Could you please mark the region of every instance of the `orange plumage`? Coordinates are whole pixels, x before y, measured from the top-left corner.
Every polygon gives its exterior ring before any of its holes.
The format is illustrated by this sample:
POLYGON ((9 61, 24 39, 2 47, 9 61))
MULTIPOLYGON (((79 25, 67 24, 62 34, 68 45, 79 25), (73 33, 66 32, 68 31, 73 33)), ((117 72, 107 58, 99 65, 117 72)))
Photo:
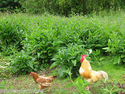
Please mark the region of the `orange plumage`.
POLYGON ((42 90, 43 89, 51 86, 51 82, 57 77, 55 76, 51 76, 47 77, 43 76, 38 76, 38 74, 34 72, 31 72, 30 75, 33 76, 34 81, 37 83, 38 83, 39 87, 39 90, 42 90))
POLYGON ((105 82, 108 78, 108 74, 106 72, 102 71, 96 71, 92 70, 91 66, 89 62, 86 58, 86 55, 82 55, 81 57, 81 61, 79 62, 81 62, 81 66, 79 70, 79 72, 81 76, 82 77, 89 82, 95 82, 102 79, 103 77, 105 80, 105 82))

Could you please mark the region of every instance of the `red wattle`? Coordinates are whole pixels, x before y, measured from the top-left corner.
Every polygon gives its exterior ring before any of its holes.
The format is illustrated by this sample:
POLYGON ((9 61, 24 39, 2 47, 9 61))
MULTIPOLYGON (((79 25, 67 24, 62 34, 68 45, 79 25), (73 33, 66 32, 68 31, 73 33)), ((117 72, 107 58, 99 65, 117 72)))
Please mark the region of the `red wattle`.
POLYGON ((84 59, 85 58, 81 58, 80 62, 82 63, 84 59))

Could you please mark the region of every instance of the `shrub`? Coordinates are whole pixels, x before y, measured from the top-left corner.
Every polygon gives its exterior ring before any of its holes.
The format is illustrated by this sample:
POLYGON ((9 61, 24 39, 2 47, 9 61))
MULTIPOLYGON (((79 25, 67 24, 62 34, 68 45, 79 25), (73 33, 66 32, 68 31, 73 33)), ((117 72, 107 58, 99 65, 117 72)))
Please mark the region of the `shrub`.
POLYGON ((106 10, 106 11, 115 10, 115 11, 118 10, 123 9, 125 8, 124 5, 125 4, 124 0, 118 0, 120 1, 114 0, 109 0, 111 1, 107 0, 103 1, 103 0, 100 1, 96 0, 92 1, 94 0, 86 0, 88 1, 84 0, 79 1, 77 0, 50 0, 52 1, 46 0, 20 0, 20 3, 22 6, 26 11, 27 12, 34 13, 38 13, 40 14, 45 12, 49 12, 55 14, 63 15, 67 16, 74 13, 75 14, 82 14, 84 15, 94 12, 98 13, 99 11, 106 10))
POLYGON ((22 45, 21 41, 22 43, 22 41, 25 37, 24 27, 23 26, 18 24, 14 22, 8 21, 4 21, 4 19, 0 25, 0 41, 1 39, 0 44, 1 48, 0 46, 0 51, 4 52, 6 55, 9 55, 16 52, 17 51, 21 50, 23 45, 22 45))
MULTIPOLYGON (((81 77, 77 77, 72 83, 72 84, 77 90, 80 94, 90 94, 92 93, 88 90, 86 90, 86 86, 87 87, 89 83, 87 81, 82 79, 81 77), (84 83, 84 84, 83 85, 83 83, 84 83)), ((74 92, 74 94, 75 94, 75 93, 74 92)))
POLYGON ((102 28, 100 24, 96 24, 99 22, 94 21, 96 22, 89 23, 89 27, 88 25, 84 27, 84 31, 82 33, 81 31, 80 39, 82 39, 85 46, 85 48, 91 49, 95 50, 98 49, 102 50, 102 46, 103 47, 107 46, 107 40, 108 38, 106 32, 102 32, 104 31, 100 28, 102 28))
POLYGON ((57 37, 52 37, 53 34, 50 34, 48 31, 44 30, 43 31, 39 31, 35 32, 30 36, 26 37, 28 38, 27 41, 24 41, 24 46, 25 44, 24 49, 28 52, 29 52, 31 56, 35 58, 36 59, 34 60, 39 62, 39 68, 40 70, 40 66, 43 64, 48 63, 46 64, 51 64, 52 62, 52 60, 51 60, 53 56, 57 51, 60 46, 60 44, 63 42, 53 39, 57 37))
MULTIPOLYGON (((37 16, 24 15, 20 14, 16 14, 14 15, 8 15, 4 17, 1 17, 0 22, 0 45, 0 50, 6 54, 10 55, 11 54, 15 55, 12 65, 17 67, 16 63, 18 64, 18 59, 20 59, 21 58, 17 57, 24 54, 25 55, 21 60, 26 59, 26 62, 29 62, 31 59, 31 62, 37 62, 33 68, 36 68, 35 71, 39 70, 42 64, 47 65, 51 65, 51 69, 52 68, 56 66, 60 77, 64 76, 64 77, 68 75, 68 72, 73 74, 71 75, 75 77, 78 73, 78 71, 73 71, 79 69, 80 65, 79 61, 82 54, 87 54, 90 58, 91 56, 91 60, 100 60, 99 56, 104 55, 110 55, 114 56, 115 60, 114 58, 116 64, 120 64, 125 61, 124 50, 125 39, 124 34, 124 25, 121 19, 125 17, 122 15, 120 20, 118 16, 112 16, 115 18, 113 18, 109 16, 104 17, 98 16, 93 17, 81 16, 75 16, 68 18, 49 15, 37 16), (90 49, 94 52, 90 55, 88 53, 88 49, 90 49), (92 59, 95 58, 97 59, 92 59)), ((32 70, 32 67, 31 67, 27 65, 24 69, 19 68, 18 73, 22 72, 22 69, 24 70, 24 73, 27 73, 28 69, 32 70)))
POLYGON ((82 54, 87 54, 88 56, 88 52, 84 49, 84 45, 70 44, 68 45, 66 46, 68 47, 63 47, 59 49, 57 54, 55 54, 52 60, 55 62, 51 65, 51 67, 49 68, 57 67, 56 69, 59 77, 64 77, 68 75, 70 72, 72 76, 74 76, 78 75, 78 71, 80 66, 80 58, 82 54))
POLYGON ((19 75, 20 74, 24 74, 28 73, 32 71, 38 71, 38 62, 34 62, 34 58, 28 55, 28 54, 23 51, 20 52, 15 54, 15 55, 12 61, 11 62, 10 67, 13 74, 18 74, 19 75))
POLYGON ((21 6, 19 2, 19 0, 2 0, 0 4, 0 11, 4 12, 8 11, 7 12, 9 11, 10 12, 15 12, 21 11, 21 6), (17 11, 17 10, 18 10, 19 11, 17 11))

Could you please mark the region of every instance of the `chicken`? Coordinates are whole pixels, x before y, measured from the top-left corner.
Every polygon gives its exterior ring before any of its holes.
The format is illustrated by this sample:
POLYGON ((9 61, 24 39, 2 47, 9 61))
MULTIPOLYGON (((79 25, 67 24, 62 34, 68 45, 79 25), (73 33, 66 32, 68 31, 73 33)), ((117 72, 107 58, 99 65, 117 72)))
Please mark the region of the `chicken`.
POLYGON ((102 71, 96 71, 92 70, 92 68, 89 62, 86 58, 86 55, 82 55, 81 58, 80 63, 81 61, 81 66, 79 70, 79 72, 81 76, 82 77, 89 82, 97 82, 97 81, 102 79, 103 77, 105 80, 105 82, 108 78, 108 74, 106 72, 102 71))
POLYGON ((43 76, 38 76, 38 74, 34 72, 31 72, 30 75, 33 76, 34 81, 37 83, 38 83, 39 87, 39 90, 41 90, 45 88, 50 87, 52 82, 57 76, 51 76, 47 77, 43 76))

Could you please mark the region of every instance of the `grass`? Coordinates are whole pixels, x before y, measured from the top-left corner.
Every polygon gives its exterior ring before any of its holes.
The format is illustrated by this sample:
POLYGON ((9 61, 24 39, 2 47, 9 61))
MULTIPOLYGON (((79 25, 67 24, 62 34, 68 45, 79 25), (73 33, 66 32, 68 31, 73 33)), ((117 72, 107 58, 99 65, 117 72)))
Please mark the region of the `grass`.
MULTIPOLYGON (((103 59, 100 64, 99 64, 95 62, 91 62, 92 68, 95 70, 102 70, 107 72, 109 76, 109 80, 108 80, 106 85, 108 86, 108 83, 110 86, 110 83, 115 85, 119 84, 117 83, 124 84, 125 86, 125 74, 124 69, 125 65, 114 65, 112 64, 112 60, 110 58, 112 57, 108 56, 110 57, 103 57, 103 59)), ((21 92, 21 94, 23 94, 24 90, 30 90, 28 91, 32 90, 30 91, 35 92, 38 90, 38 85, 35 83, 30 75, 21 75, 17 76, 13 76, 9 78, 0 80, 1 86, 4 86, 0 89, 15 90, 23 90, 19 92, 21 92)), ((50 89, 51 93, 49 94, 73 94, 74 91, 74 94, 78 94, 78 92, 75 86, 71 85, 72 83, 70 79, 68 78, 63 79, 57 78, 53 83, 52 87, 50 89), (70 87, 67 85, 70 84, 70 87)), ((102 81, 99 81, 99 82, 92 84, 90 84, 91 89, 89 90, 93 93, 92 94, 96 93, 94 94, 100 94, 101 91, 102 93, 102 88, 98 87, 102 85, 103 87, 102 81)), ((39 74, 45 74, 41 72, 40 72, 39 74)), ((107 89, 110 90, 110 88, 107 89)), ((50 73, 49 75, 51 75, 50 73)))
POLYGON ((3 68, 9 65, 10 64, 9 61, 11 60, 10 57, 5 56, 7 57, 3 57, 1 53, 0 54, 0 68, 3 68))
MULTIPOLYGON (((23 90, 21 91, 27 90, 31 90, 29 91, 34 92, 38 91, 38 84, 36 84, 31 76, 27 75, 21 75, 17 77, 14 77, 16 76, 9 78, 11 79, 2 80, 1 83, 4 87, 3 89, 12 90, 21 90, 19 91, 23 90)), ((67 78, 65 79, 58 79, 60 78, 56 79, 53 83, 52 88, 51 86, 50 90, 52 93, 50 94, 59 94, 59 92, 64 92, 70 94, 71 92, 70 93, 71 90, 76 91, 74 87, 67 87, 67 84, 72 82, 67 78)))

